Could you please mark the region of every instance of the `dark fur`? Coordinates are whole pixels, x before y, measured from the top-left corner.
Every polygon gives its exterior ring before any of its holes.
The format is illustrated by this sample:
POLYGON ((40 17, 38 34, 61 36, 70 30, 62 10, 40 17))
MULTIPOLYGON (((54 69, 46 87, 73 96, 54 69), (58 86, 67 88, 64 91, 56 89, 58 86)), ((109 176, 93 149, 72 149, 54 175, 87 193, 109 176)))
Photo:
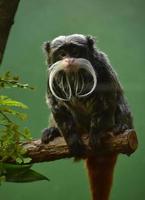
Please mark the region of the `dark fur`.
POLYGON ((85 149, 82 141, 81 140, 81 135, 86 132, 89 136, 90 143, 95 151, 96 144, 100 143, 100 139, 106 131, 113 131, 114 133, 123 132, 124 130, 133 128, 132 117, 128 106, 126 101, 124 97, 122 88, 118 79, 116 73, 111 66, 106 55, 102 52, 95 48, 94 43, 94 39, 89 36, 84 36, 84 39, 76 35, 69 36, 64 36, 51 42, 45 43, 44 48, 46 52, 47 56, 48 66, 54 63, 58 60, 64 58, 58 58, 58 55, 56 53, 58 49, 65 49, 67 52, 69 57, 79 57, 87 59, 90 61, 96 72, 98 80, 97 86, 94 92, 88 97, 80 99, 76 99, 72 102, 65 102, 57 100, 51 93, 49 87, 47 91, 47 96, 49 104, 55 122, 55 126, 54 133, 52 128, 45 129, 45 130, 42 136, 42 142, 47 143, 54 137, 60 135, 57 133, 63 134, 72 154, 76 157, 83 157, 85 149), (74 46, 80 48, 80 54, 75 56, 72 50, 74 46), (58 131, 56 131, 56 127, 58 131))

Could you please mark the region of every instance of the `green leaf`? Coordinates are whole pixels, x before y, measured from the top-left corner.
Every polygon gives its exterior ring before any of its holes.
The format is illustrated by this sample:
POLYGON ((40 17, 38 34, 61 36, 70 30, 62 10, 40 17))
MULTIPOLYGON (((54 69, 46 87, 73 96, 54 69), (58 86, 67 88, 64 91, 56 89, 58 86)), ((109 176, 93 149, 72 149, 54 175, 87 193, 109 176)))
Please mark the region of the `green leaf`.
POLYGON ((26 157, 28 158, 23 158, 23 163, 26 164, 30 163, 32 160, 30 157, 26 157))
POLYGON ((23 135, 23 137, 27 140, 32 140, 32 138, 30 130, 28 128, 24 128, 23 135))
POLYGON ((31 182, 43 180, 50 180, 47 177, 31 169, 26 170, 28 171, 22 171, 11 173, 6 174, 5 177, 6 181, 9 182, 13 182, 22 183, 31 182))
POLYGON ((22 159, 18 157, 17 159, 16 157, 16 163, 21 164, 23 163, 23 160, 22 159))
POLYGON ((11 106, 14 107, 12 106, 17 107, 24 109, 27 109, 29 107, 24 104, 18 101, 13 100, 6 96, 0 96, 0 105, 7 106, 11 106))
POLYGON ((29 168, 33 167, 32 166, 32 164, 24 165, 9 164, 5 163, 0 163, 0 177, 4 178, 5 176, 5 180, 8 182, 18 182, 20 183, 31 182, 43 180, 50 180, 47 177, 29 168))
POLYGON ((12 109, 8 107, 4 106, 2 106, 4 107, 0 106, 0 111, 4 112, 2 113, 7 113, 15 116, 21 120, 26 120, 27 119, 27 115, 24 113, 19 112, 12 109))
POLYGON ((19 165, 17 164, 3 163, 0 162, 0 170, 1 170, 5 169, 6 171, 11 172, 17 170, 15 171, 22 170, 26 170, 32 167, 32 164, 19 165))
POLYGON ((46 180, 49 181, 49 179, 45 176, 31 169, 28 169, 27 171, 16 173, 6 174, 6 181, 9 182, 25 183, 29 182, 33 182, 42 180, 46 180))

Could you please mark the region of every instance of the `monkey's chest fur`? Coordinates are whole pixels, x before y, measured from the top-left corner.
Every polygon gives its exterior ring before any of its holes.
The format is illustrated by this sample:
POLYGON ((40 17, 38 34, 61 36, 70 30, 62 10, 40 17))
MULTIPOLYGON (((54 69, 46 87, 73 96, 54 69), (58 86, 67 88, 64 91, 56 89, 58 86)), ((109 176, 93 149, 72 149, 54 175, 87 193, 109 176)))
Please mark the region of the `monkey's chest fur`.
POLYGON ((71 114, 72 115, 76 125, 77 131, 80 134, 88 134, 89 130, 90 130, 92 115, 94 112, 96 115, 95 122, 95 126, 99 126, 100 121, 100 117, 107 108, 107 104, 105 100, 104 100, 102 96, 98 96, 100 97, 94 95, 90 98, 84 99, 79 99, 73 98, 71 101, 67 102, 61 102, 71 114))

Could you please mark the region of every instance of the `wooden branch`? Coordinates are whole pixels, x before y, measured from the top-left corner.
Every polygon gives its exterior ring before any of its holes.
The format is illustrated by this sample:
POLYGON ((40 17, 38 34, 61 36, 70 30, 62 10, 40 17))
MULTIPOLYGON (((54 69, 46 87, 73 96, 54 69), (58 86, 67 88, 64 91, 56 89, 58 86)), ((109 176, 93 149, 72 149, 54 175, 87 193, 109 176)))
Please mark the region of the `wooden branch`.
POLYGON ((14 17, 20 0, 0 0, 0 64, 1 64, 3 57, 4 52, 8 38, 11 27, 14 23, 14 17))
MULTIPOLYGON (((69 152, 68 146, 67 145, 63 138, 64 137, 58 137, 53 141, 48 144, 42 144, 40 140, 35 140, 30 142, 26 142, 22 144, 23 146, 27 151, 27 157, 28 155, 32 159, 32 163, 36 163, 40 162, 57 160, 59 159, 72 157, 72 156, 69 152)), ((134 130, 128 130, 121 134, 114 136, 113 133, 109 133, 102 139, 102 143, 96 150, 96 155, 99 154, 121 153, 125 154, 130 155, 137 149, 138 143, 136 134, 134 130)), ((88 138, 89 137, 85 136, 82 138, 87 150, 86 155, 92 154, 92 150, 88 143, 88 138)))

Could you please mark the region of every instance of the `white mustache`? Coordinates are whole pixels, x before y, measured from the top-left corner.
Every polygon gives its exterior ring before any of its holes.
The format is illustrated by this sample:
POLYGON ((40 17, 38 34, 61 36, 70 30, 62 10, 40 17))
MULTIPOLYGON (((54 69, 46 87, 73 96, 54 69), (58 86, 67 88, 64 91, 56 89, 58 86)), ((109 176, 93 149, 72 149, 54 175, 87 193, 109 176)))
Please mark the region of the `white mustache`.
MULTIPOLYGON (((73 84, 75 91, 75 95, 77 98, 81 98, 89 96, 95 89, 97 85, 97 76, 95 71, 91 64, 88 60, 81 58, 77 58, 79 59, 75 59, 75 65, 76 63, 78 67, 78 71, 74 73, 74 84, 73 84), (79 73, 80 68, 81 69, 83 69, 90 74, 93 79, 93 81, 91 89, 85 93, 83 93, 84 90, 87 84, 86 76, 85 78, 82 73, 79 73), (81 83, 81 87, 79 87, 80 85, 81 83)), ((64 73, 64 74, 61 78, 59 83, 57 83, 59 87, 62 91, 63 92, 65 97, 61 97, 61 95, 58 95, 56 89, 54 85, 54 81, 55 75, 56 77, 61 70, 62 72, 64 68, 64 64, 62 60, 60 61, 58 61, 52 65, 49 69, 49 80, 48 85, 49 83, 50 90, 54 97, 58 99, 59 100, 66 101, 70 101, 73 96, 72 90, 68 73, 64 73)))

